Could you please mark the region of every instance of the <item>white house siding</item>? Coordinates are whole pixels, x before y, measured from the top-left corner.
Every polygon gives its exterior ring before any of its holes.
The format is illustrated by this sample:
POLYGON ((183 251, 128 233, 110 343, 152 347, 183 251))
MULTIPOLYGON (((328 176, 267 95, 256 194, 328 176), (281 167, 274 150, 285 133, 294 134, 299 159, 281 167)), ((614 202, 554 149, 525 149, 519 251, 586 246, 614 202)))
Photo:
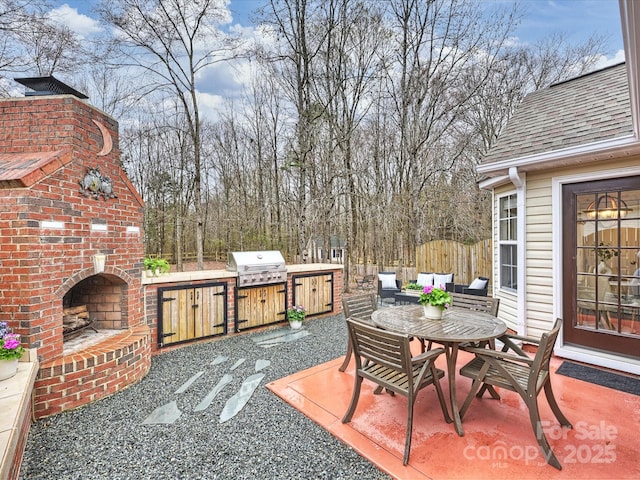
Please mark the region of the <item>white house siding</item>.
POLYGON ((552 234, 551 178, 546 171, 538 175, 527 173, 526 208, 526 237, 527 241, 526 258, 526 303, 525 334, 529 336, 538 337, 545 331, 550 329, 554 320, 553 315, 553 286, 554 282, 552 256, 553 241, 552 234))

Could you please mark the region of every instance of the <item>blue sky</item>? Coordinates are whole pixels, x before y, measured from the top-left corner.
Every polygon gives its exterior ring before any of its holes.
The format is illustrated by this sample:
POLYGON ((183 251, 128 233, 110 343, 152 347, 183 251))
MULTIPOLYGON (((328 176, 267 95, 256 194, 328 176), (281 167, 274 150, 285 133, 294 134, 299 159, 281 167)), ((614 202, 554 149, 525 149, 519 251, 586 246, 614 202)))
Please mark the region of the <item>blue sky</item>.
MULTIPOLYGON (((577 43, 586 40, 592 33, 608 36, 608 43, 596 68, 604 67, 624 60, 624 56, 618 0, 518 0, 524 8, 524 17, 512 40, 518 43, 532 43, 553 33, 563 33, 568 43, 577 43)), ((241 64, 233 65, 223 62, 209 68, 199 79, 199 100, 206 111, 216 111, 224 105, 225 99, 236 98, 243 92, 243 84, 249 83, 252 75, 247 70, 248 66, 241 64)), ((101 29, 90 9, 97 0, 53 0, 54 9, 51 14, 56 19, 84 37, 89 37, 101 29)), ((250 15, 260 6, 265 4, 269 0, 217 0, 222 4, 226 4, 231 13, 231 25, 241 25, 245 34, 251 37, 250 15)), ((481 5, 491 6, 511 5, 517 0, 481 0, 481 5)))
MULTIPOLYGON (((602 52, 610 56, 623 48, 618 0, 524 0, 523 3, 526 13, 517 33, 520 38, 526 40, 534 39, 542 35, 560 31, 566 34, 571 43, 586 39, 590 34, 595 33, 609 36, 609 52, 602 52)), ((510 4, 512 0, 505 0, 510 4)))
MULTIPOLYGON (((623 50, 618 2, 617 0, 519 0, 527 13, 516 33, 519 40, 525 42, 533 42, 538 38, 557 32, 564 32, 570 41, 577 41, 584 40, 593 32, 610 36, 610 44, 607 52, 602 52, 609 56, 613 56, 619 50, 623 50)), ((92 16, 90 10, 95 0, 57 0, 52 2, 54 6, 58 8, 66 4, 74 10, 70 10, 69 22, 80 26, 89 24, 91 19, 78 17, 77 14, 92 16)), ((267 0, 226 0, 233 17, 233 22, 246 26, 250 25, 249 14, 267 0)), ((516 0, 482 0, 484 4, 512 4, 516 0)))

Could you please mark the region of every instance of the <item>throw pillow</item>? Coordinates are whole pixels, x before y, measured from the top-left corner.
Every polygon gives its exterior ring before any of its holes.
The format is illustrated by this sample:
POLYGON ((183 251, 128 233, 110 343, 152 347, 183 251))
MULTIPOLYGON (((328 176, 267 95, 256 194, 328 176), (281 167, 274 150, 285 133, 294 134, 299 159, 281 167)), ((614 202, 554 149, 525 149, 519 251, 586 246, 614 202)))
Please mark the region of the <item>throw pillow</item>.
POLYGON ((434 278, 433 283, 434 287, 444 289, 446 286, 446 284, 452 282, 453 278, 453 274, 434 274, 434 278))
POLYGON ((486 288, 487 284, 487 280, 483 280, 479 278, 475 278, 471 283, 468 288, 473 289, 477 289, 481 290, 486 288))
POLYGON ((421 286, 426 286, 433 285, 433 279, 434 275, 431 273, 420 273, 417 278, 416 283, 421 286))
POLYGON ((382 289, 395 289, 397 288, 396 279, 396 275, 394 274, 379 274, 378 277, 381 282, 381 285, 382 289))

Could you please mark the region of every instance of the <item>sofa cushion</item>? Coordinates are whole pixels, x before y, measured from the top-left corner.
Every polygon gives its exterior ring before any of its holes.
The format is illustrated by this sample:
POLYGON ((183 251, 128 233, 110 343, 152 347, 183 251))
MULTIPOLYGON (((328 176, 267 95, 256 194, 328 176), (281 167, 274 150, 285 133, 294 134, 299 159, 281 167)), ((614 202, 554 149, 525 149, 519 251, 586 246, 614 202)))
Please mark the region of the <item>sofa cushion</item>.
POLYGON ((421 286, 428 286, 433 285, 434 274, 432 273, 419 273, 417 277, 416 283, 421 286))
POLYGON ((378 277, 381 282, 381 288, 384 289, 395 289, 397 288, 396 279, 396 275, 394 274, 378 274, 378 277))
POLYGON ((453 274, 434 274, 434 278, 433 283, 434 287, 443 289, 445 288, 447 283, 449 283, 453 281, 453 274))
POLYGON ((475 278, 468 287, 468 288, 482 290, 487 288, 487 284, 488 280, 484 280, 479 278, 475 278))

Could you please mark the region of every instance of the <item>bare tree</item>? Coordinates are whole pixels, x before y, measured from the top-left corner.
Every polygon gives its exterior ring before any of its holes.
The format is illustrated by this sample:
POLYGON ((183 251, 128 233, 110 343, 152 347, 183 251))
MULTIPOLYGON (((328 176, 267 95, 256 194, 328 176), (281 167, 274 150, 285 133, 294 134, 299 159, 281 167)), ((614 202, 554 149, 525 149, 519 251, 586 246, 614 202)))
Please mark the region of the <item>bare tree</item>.
MULTIPOLYGON (((51 75, 54 71, 65 72, 72 68, 76 61, 73 53, 77 51, 78 45, 74 34, 64 27, 53 24, 46 15, 46 9, 48 5, 46 0, 0 0, 0 72, 3 76, 26 72, 31 75, 51 75)), ((8 94, 12 84, 6 80, 0 83, 0 94, 8 94)))
POLYGON ((275 55, 265 54, 263 58, 270 62, 290 102, 294 105, 296 112, 296 133, 289 150, 290 158, 286 161, 289 167, 297 169, 298 175, 297 188, 293 191, 297 194, 298 244, 298 258, 300 259, 310 233, 307 227, 309 184, 308 171, 311 165, 312 154, 314 147, 314 130, 324 111, 324 105, 313 102, 313 66, 326 32, 314 22, 319 14, 319 4, 310 0, 270 0, 269 24, 272 29, 277 42, 275 55))
POLYGON ((122 56, 121 64, 127 66, 133 65, 143 69, 149 80, 149 91, 158 89, 178 99, 187 124, 193 150, 194 176, 193 182, 197 260, 199 269, 204 268, 203 242, 202 159, 201 117, 196 78, 207 68, 217 63, 229 60, 233 55, 235 44, 230 37, 224 36, 217 26, 224 18, 224 12, 220 10, 219 3, 213 0, 103 0, 97 10, 105 22, 117 28, 120 33, 113 38, 122 56))
POLYGON ((557 32, 550 35, 522 48, 520 54, 520 60, 530 82, 527 86, 530 91, 545 88, 556 82, 581 75, 592 69, 599 59, 596 53, 603 50, 606 38, 600 35, 592 35, 583 42, 578 44, 570 44, 565 33, 557 32))
POLYGON ((49 21, 36 15, 30 15, 28 22, 16 35, 23 45, 23 58, 30 71, 34 72, 38 76, 49 76, 58 73, 66 73, 73 72, 78 64, 84 61, 85 55, 75 33, 64 26, 53 24, 49 21))

